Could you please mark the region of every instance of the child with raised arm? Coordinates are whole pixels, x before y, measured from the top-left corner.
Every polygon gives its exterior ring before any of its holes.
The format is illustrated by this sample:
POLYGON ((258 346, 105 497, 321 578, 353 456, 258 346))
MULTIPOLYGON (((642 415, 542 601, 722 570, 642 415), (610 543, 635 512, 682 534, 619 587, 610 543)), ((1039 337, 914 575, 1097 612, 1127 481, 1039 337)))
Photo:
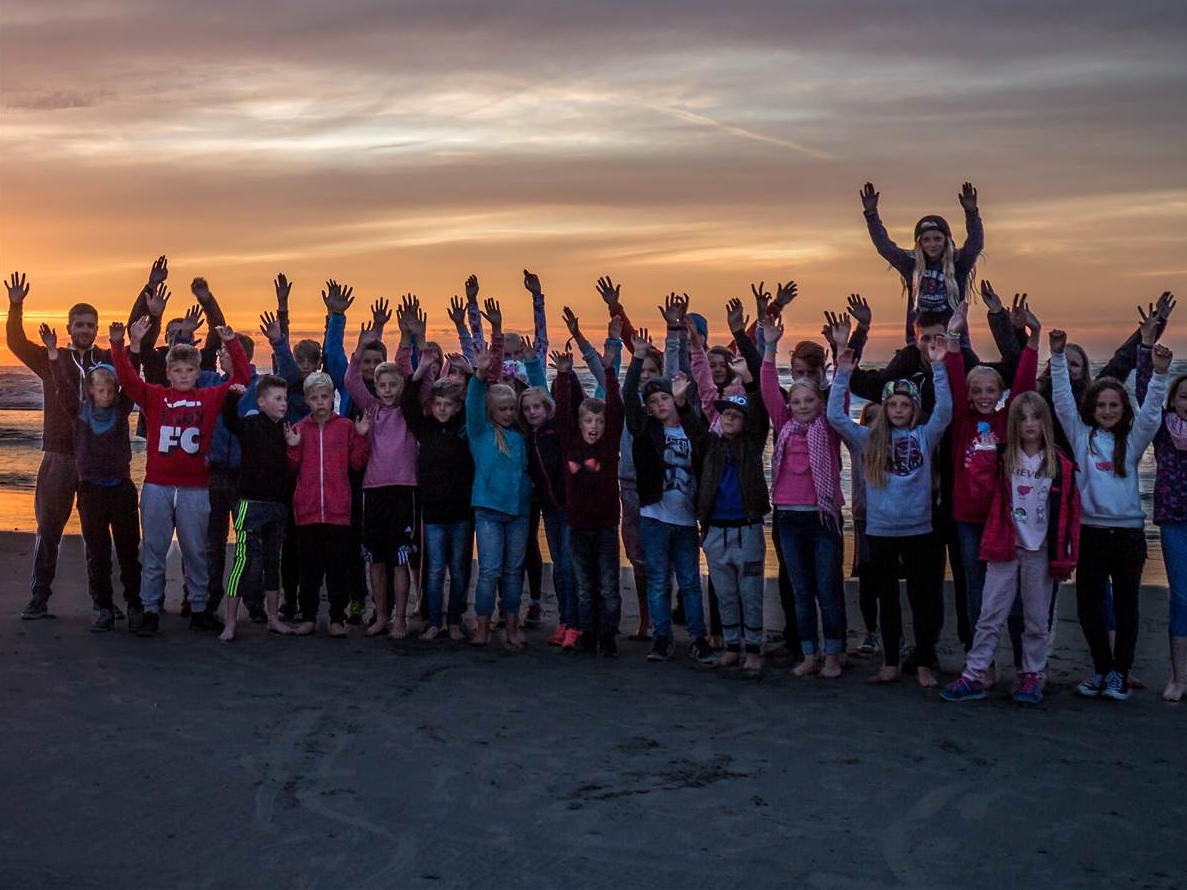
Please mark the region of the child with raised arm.
POLYGON ((951 418, 951 399, 944 359, 947 345, 939 338, 929 346, 936 404, 928 420, 923 423, 919 389, 910 380, 889 381, 883 394, 882 410, 872 425, 865 428, 849 418, 846 407, 850 376, 857 364, 852 350, 847 348, 838 355, 838 371, 828 397, 828 420, 862 462, 866 488, 866 526, 872 571, 879 580, 880 621, 882 626, 884 667, 869 682, 886 683, 898 680, 902 629, 898 584, 900 564, 905 571, 919 663, 917 678, 922 687, 936 687, 938 619, 942 609, 942 572, 943 548, 932 528, 932 488, 934 452, 951 418))
POLYGON ((921 218, 915 225, 913 249, 905 250, 890 239, 878 213, 879 194, 872 183, 866 182, 861 192, 862 205, 870 236, 877 251, 901 275, 908 300, 906 316, 906 343, 915 344, 915 316, 919 313, 937 313, 947 318, 966 298, 977 260, 984 246, 984 233, 978 207, 977 191, 968 181, 963 184, 959 200, 965 215, 967 235, 964 245, 957 248, 948 222, 942 216, 930 214, 921 218))
POLYGON ((1049 635, 1049 613, 1056 580, 1069 578, 1078 554, 1080 505, 1073 462, 1056 448, 1052 417, 1043 398, 1031 390, 1011 401, 1004 444, 990 427, 982 430, 967 464, 968 491, 980 499, 988 498, 991 504, 982 528, 979 554, 987 563, 982 602, 975 624, 975 635, 961 677, 940 692, 942 699, 953 702, 984 699, 989 688, 994 653, 1015 599, 1021 598, 1024 626, 1021 670, 1013 701, 1026 706, 1041 702, 1049 635))
POLYGON ((366 413, 355 423, 334 412, 335 389, 329 374, 314 371, 304 380, 304 399, 310 410, 309 415, 286 431, 288 466, 298 472, 293 502, 296 525, 295 544, 299 551, 299 582, 300 620, 293 632, 301 636, 315 633, 323 579, 327 588, 331 637, 346 637, 346 611, 349 600, 349 581, 351 494, 348 471, 365 469, 370 451, 369 436, 372 418, 366 413))
POLYGON ((239 605, 243 593, 250 592, 257 601, 262 593, 268 629, 276 634, 288 634, 292 630, 279 619, 281 558, 288 518, 291 487, 288 473, 277 471, 287 466, 286 416, 288 384, 282 378, 269 374, 254 380, 254 397, 259 412, 246 416, 240 416, 239 402, 243 394, 234 386, 223 406, 223 423, 240 444, 239 498, 234 515, 236 542, 233 567, 228 581, 224 628, 219 640, 235 640, 239 605))
POLYGON ((120 568, 120 579, 129 618, 129 631, 139 631, 144 611, 140 601, 141 569, 139 554, 140 532, 136 488, 130 477, 131 448, 128 418, 134 406, 130 398, 119 391, 114 368, 106 363, 93 366, 84 376, 85 394, 80 398, 76 383, 60 357, 56 332, 44 323, 39 327, 54 381, 58 404, 74 421, 74 455, 78 478, 77 501, 86 557, 88 587, 96 614, 92 632, 110 631, 114 625, 114 606, 111 579, 113 541, 120 568))
MULTIPOLYGON (((206 547, 209 506, 207 453, 214 425, 232 384, 246 385, 251 380, 246 355, 232 329, 222 326, 216 332, 228 349, 232 364, 231 378, 219 386, 196 388, 200 367, 200 353, 192 346, 177 343, 166 354, 167 387, 146 383, 134 371, 123 344, 124 326, 114 324, 110 330, 112 355, 119 383, 140 408, 146 423, 147 455, 145 480, 141 494, 141 514, 143 529, 143 565, 141 597, 146 611, 139 635, 152 637, 159 632, 159 610, 164 597, 166 558, 175 528, 182 553, 185 576, 190 587, 191 629, 221 632, 223 628, 208 605, 208 574, 206 547)), ((146 315, 133 324, 129 332, 131 347, 138 347, 150 322, 146 315)))
MULTIPOLYGON (((497 590, 501 589, 506 632, 506 647, 514 652, 525 644, 518 622, 522 596, 524 557, 527 545, 531 484, 527 474, 526 440, 516 425, 518 402, 514 389, 504 384, 487 384, 493 363, 493 350, 478 349, 476 373, 468 383, 466 397, 466 430, 475 467, 475 475, 471 501, 474 511, 479 575, 475 594, 476 626, 470 645, 485 646, 489 640, 497 590)), ((488 310, 484 315, 492 326, 492 342, 502 338, 501 317, 497 302, 487 301, 488 310)))
POLYGON ((426 564, 426 594, 428 602, 429 626, 421 635, 421 640, 432 640, 441 635, 443 611, 448 621, 450 639, 456 642, 465 639, 463 621, 473 545, 474 518, 470 504, 474 480, 474 464, 466 434, 464 407, 465 384, 450 379, 437 379, 439 368, 436 361, 422 360, 405 389, 402 399, 402 411, 406 422, 418 442, 417 472, 426 564), (422 408, 421 392, 427 385, 430 390, 428 415, 422 408), (446 570, 450 573, 447 606, 443 603, 446 570))
POLYGON ((1080 469, 1077 480, 1082 500, 1081 545, 1076 576, 1078 617, 1093 659, 1095 673, 1075 688, 1080 696, 1126 700, 1130 695, 1129 679, 1139 627, 1139 589, 1146 556, 1145 517, 1139 493, 1138 464, 1162 424, 1162 406, 1171 354, 1168 349, 1153 356, 1154 371, 1145 402, 1136 417, 1128 394, 1121 383, 1108 377, 1092 382, 1078 406, 1072 394, 1065 350, 1067 334, 1057 329, 1050 332, 1052 392, 1056 414, 1071 444, 1073 457, 1080 469), (1116 624, 1115 641, 1111 646, 1105 621, 1106 590, 1111 580, 1116 624))
POLYGON ((621 615, 618 536, 619 502, 618 474, 619 448, 624 421, 623 408, 615 368, 617 349, 608 347, 602 357, 606 396, 581 399, 574 419, 572 399, 581 390, 572 371, 572 355, 553 353, 557 373, 555 384, 558 431, 562 439, 564 480, 577 600, 576 625, 580 632, 580 650, 599 653, 606 658, 618 655, 616 636, 621 615))
POLYGON ((375 607, 375 622, 365 631, 370 637, 388 631, 392 639, 400 640, 407 636, 407 608, 410 578, 409 567, 417 548, 416 481, 417 444, 400 406, 406 376, 410 376, 411 329, 409 313, 421 311, 407 298, 397 311, 401 339, 396 362, 384 362, 376 366, 374 374, 375 395, 371 394, 363 381, 360 364, 367 347, 375 338, 374 330, 363 329, 345 376, 346 388, 353 401, 369 419, 370 453, 364 474, 362 519, 363 545, 369 557, 371 589, 375 607), (393 567, 391 599, 388 588, 388 568, 393 567))

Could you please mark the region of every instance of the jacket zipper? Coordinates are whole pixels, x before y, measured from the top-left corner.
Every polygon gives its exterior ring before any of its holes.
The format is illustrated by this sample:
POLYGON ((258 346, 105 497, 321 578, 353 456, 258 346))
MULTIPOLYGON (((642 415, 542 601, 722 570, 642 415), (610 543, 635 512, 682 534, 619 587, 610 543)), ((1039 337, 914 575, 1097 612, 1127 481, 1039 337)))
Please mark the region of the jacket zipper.
POLYGON ((320 511, 321 523, 325 523, 324 463, 324 425, 319 425, 319 489, 320 511))

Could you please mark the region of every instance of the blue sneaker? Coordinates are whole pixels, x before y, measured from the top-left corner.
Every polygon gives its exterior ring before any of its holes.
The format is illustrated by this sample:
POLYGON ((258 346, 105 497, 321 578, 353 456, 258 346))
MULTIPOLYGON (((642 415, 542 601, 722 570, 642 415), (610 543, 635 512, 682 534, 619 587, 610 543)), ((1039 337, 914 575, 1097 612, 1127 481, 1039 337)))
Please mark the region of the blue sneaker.
POLYGON ((1104 679, 1104 687, 1100 693, 1102 697, 1117 701, 1126 701, 1130 696, 1129 686, 1125 678, 1115 671, 1111 671, 1104 679))
POLYGON ((960 678, 940 691, 940 696, 943 700, 952 702, 980 700, 988 697, 983 682, 961 676, 960 678))
POLYGON ((656 636, 651 652, 648 655, 646 660, 650 662, 665 662, 671 659, 674 651, 673 641, 669 637, 661 636, 656 636))
POLYGON ((1031 673, 1022 673, 1019 678, 1019 687, 1012 695, 1013 701, 1021 705, 1037 705, 1043 700, 1042 685, 1037 674, 1031 673))
POLYGON ((1076 686, 1075 691, 1078 696, 1087 697, 1100 697, 1105 687, 1105 677, 1100 674, 1095 674, 1076 686))

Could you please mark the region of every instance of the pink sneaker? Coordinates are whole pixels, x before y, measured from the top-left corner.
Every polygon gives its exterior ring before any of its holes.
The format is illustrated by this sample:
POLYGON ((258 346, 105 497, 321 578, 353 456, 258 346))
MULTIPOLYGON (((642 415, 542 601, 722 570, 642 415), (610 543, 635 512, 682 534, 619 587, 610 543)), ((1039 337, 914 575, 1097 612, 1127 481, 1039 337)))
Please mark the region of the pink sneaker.
POLYGON ((569 652, 576 651, 580 637, 580 632, 578 628, 566 628, 563 639, 562 649, 569 652))
POLYGON ((562 646, 565 640, 567 629, 562 623, 547 641, 549 646, 562 646))

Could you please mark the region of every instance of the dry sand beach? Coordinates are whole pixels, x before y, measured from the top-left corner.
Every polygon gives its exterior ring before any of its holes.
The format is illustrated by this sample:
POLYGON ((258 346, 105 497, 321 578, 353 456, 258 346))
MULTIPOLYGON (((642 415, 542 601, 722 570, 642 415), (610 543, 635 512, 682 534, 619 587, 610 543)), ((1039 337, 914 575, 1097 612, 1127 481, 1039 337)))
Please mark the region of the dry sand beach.
MULTIPOLYGON (((232 646, 189 632, 175 613, 180 592, 174 569, 161 639, 91 634, 80 538, 66 538, 52 621, 20 622, 33 536, 0 533, 0 659, 4 672, 0 742, 4 776, 0 823, 0 886, 16 888, 662 887, 738 884, 755 887, 1185 887, 1183 742, 1187 710, 1156 701, 1165 673, 1165 590, 1147 587, 1136 671, 1151 686, 1124 704, 1076 699, 1070 689, 1087 667, 1070 591, 1063 592, 1050 695, 1041 707, 1025 712, 1008 701, 1003 682, 990 701, 951 706, 907 680, 890 689, 861 684, 874 665, 857 659, 841 681, 791 680, 784 662, 772 662, 757 682, 680 660, 666 665, 644 664, 645 644, 622 641, 618 660, 561 656, 535 631, 525 652, 509 656, 436 642, 271 638, 250 625, 232 646)), ((957 670, 961 659, 950 610, 941 652, 946 672, 957 670)), ((623 627, 631 626, 633 593, 627 590, 623 627)))

